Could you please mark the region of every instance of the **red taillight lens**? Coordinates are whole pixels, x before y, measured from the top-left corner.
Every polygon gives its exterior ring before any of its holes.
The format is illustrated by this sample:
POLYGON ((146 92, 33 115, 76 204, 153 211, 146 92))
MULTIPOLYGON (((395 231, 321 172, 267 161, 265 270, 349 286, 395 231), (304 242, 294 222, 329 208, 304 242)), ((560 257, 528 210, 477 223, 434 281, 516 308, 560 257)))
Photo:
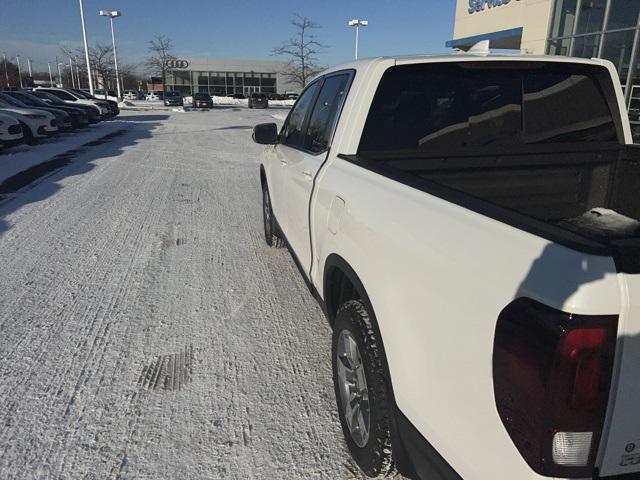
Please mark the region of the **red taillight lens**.
POLYGON ((589 316, 564 313, 527 298, 519 298, 507 306, 499 316, 495 333, 493 364, 494 390, 499 415, 516 447, 532 469, 541 475, 564 477, 589 477, 593 474, 595 458, 604 422, 610 387, 617 330, 617 316, 589 316))

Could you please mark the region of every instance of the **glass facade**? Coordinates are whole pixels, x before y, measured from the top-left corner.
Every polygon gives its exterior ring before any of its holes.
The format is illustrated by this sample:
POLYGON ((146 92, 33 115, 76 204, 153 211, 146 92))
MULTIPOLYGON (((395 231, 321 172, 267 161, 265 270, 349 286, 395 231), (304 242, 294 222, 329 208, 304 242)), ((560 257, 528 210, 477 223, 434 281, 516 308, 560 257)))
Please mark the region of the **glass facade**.
POLYGON ((188 95, 199 92, 204 92, 211 95, 222 96, 234 94, 243 94, 247 96, 254 92, 277 93, 277 73, 251 72, 226 72, 204 71, 174 71, 167 74, 166 82, 168 91, 177 91, 183 94, 188 95))
POLYGON ((633 97, 640 99, 640 45, 640 0, 556 0, 554 4, 546 53, 554 55, 567 55, 586 58, 597 57, 612 61, 617 69, 628 105, 633 97))

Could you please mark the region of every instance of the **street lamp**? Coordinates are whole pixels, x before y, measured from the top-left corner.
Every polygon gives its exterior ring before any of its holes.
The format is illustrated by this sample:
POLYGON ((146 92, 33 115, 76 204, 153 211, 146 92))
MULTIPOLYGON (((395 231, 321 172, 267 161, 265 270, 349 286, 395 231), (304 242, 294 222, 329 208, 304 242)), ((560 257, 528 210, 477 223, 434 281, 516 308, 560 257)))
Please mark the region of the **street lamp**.
POLYGON ((90 62, 86 31, 85 20, 83 9, 83 0, 79 0, 81 21, 82 24, 83 38, 85 54, 85 58, 87 67, 87 71, 90 93, 92 95, 94 94, 93 79, 92 79, 90 62))
MULTIPOLYGON (((102 16, 109 16, 112 36, 113 49, 116 81, 118 101, 122 98, 121 95, 120 82, 119 78, 116 48, 113 21, 114 18, 121 16, 121 12, 117 11, 110 11, 102 10, 98 13, 102 16)), ((105 89, 106 92, 106 86, 105 89)))
POLYGON ((358 57, 359 32, 359 27, 364 27, 368 26, 368 20, 360 19, 353 19, 348 22, 348 26, 357 28, 356 29, 355 52, 355 58, 357 61, 358 57))
POLYGON ((51 64, 52 63, 48 62, 48 68, 50 80, 50 87, 54 87, 52 74, 51 68, 51 64))

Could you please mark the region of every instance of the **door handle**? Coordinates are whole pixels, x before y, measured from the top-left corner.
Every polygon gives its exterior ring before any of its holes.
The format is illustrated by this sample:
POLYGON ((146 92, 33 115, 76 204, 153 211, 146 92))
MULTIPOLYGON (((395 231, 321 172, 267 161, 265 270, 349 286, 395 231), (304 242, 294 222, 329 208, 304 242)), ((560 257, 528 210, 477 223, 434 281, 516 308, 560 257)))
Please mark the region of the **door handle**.
POLYGON ((309 171, 303 171, 302 173, 305 178, 310 181, 311 180, 313 179, 313 174, 309 171))
POLYGON ((285 166, 287 165, 287 161, 284 159, 280 159, 281 165, 285 166))

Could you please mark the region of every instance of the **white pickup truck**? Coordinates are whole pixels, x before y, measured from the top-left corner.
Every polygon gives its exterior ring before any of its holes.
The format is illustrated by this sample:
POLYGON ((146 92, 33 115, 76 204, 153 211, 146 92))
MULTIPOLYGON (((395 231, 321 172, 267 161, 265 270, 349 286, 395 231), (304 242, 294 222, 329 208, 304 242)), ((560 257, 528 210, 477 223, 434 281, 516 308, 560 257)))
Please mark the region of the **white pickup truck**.
POLYGON ((275 124, 256 125, 253 140, 268 145, 260 168, 266 242, 272 246, 288 246, 309 287, 324 310, 333 328, 332 360, 338 412, 348 448, 361 469, 369 476, 390 476, 397 471, 409 478, 436 480, 516 480, 549 478, 640 479, 640 152, 633 146, 622 93, 614 66, 608 61, 522 55, 465 54, 453 56, 380 58, 358 61, 323 72, 305 88, 279 132, 275 124))

